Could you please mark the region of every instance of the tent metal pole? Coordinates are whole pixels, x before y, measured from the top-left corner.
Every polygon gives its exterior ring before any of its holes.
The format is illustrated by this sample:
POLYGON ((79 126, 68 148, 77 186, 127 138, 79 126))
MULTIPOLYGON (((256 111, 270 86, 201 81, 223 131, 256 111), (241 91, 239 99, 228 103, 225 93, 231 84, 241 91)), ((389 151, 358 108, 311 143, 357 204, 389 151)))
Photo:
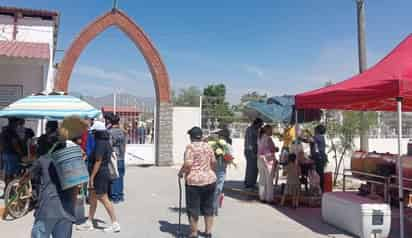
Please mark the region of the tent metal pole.
POLYGON ((298 110, 295 105, 295 116, 294 114, 295 118, 295 134, 297 138, 299 134, 299 129, 298 114, 298 110))
MULTIPOLYGON (((358 43, 358 49, 359 71, 361 73, 367 70, 367 66, 366 48, 365 13, 365 0, 356 0, 357 10, 357 21, 358 43)), ((368 152, 369 150, 368 134, 367 119, 364 111, 360 113, 361 118, 360 143, 360 149, 365 152, 368 152)))
POLYGON ((400 238, 404 238, 404 204, 403 183, 403 177, 402 162, 401 149, 402 129, 402 98, 397 98, 397 102, 398 122, 398 172, 398 179, 399 193, 400 223, 400 238))

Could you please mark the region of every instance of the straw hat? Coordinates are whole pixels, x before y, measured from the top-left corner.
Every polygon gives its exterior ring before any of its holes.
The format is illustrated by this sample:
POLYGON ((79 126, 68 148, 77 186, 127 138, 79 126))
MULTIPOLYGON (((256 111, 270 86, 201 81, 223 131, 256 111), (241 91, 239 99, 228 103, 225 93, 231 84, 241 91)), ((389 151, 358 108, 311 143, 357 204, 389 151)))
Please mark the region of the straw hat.
POLYGON ((72 139, 76 138, 81 137, 84 132, 87 131, 88 125, 87 121, 84 120, 77 116, 71 116, 64 118, 64 119, 61 125, 61 129, 66 131, 68 139, 72 139))

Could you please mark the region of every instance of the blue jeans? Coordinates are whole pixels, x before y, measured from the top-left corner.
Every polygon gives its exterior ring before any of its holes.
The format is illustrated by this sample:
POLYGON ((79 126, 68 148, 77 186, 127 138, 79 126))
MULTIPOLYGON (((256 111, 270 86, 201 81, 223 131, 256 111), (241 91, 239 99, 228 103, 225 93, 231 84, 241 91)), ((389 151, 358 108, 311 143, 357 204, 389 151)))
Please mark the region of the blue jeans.
POLYGON ((116 179, 112 181, 110 192, 110 199, 115 202, 119 202, 124 200, 124 185, 125 165, 125 161, 123 160, 118 160, 117 162, 118 164, 119 178, 116 179))
POLYGON ((214 213, 217 217, 218 213, 219 205, 220 201, 220 197, 223 191, 226 173, 226 169, 218 169, 216 172, 217 181, 216 182, 216 186, 214 194, 214 203, 213 205, 214 209, 214 213))
POLYGON ((36 219, 34 224, 32 228, 31 238, 50 238, 51 235, 54 238, 71 238, 72 236, 72 223, 70 220, 66 219, 62 218, 64 219, 36 219))
POLYGON ((124 185, 124 178, 125 177, 121 176, 120 177, 112 181, 111 186, 110 195, 110 199, 115 202, 119 202, 124 200, 124 191, 123 193, 124 185))

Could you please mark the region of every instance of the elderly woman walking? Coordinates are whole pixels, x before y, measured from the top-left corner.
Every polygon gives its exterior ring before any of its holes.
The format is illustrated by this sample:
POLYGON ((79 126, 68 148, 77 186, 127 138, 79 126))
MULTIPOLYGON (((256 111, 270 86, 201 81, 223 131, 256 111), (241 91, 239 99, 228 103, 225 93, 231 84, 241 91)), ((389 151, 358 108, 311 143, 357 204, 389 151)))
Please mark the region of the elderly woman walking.
POLYGON ((191 143, 186 147, 185 154, 184 163, 179 172, 179 177, 185 176, 186 184, 186 203, 187 211, 191 228, 190 238, 198 237, 198 222, 199 216, 204 216, 205 224, 205 233, 204 237, 208 238, 212 237, 211 232, 212 232, 214 209, 213 209, 215 186, 216 188, 216 176, 213 168, 216 166, 216 159, 212 148, 207 143, 202 141, 202 130, 198 127, 194 127, 187 133, 190 135, 191 143))

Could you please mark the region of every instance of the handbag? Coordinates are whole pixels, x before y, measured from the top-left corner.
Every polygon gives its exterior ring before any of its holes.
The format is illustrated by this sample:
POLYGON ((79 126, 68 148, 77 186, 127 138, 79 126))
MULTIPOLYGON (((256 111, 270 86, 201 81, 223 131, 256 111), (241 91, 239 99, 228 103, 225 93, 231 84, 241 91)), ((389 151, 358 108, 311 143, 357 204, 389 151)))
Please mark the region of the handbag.
POLYGON ((110 177, 111 180, 114 180, 120 177, 119 175, 117 163, 117 157, 116 152, 112 152, 111 155, 111 157, 108 165, 110 177))

